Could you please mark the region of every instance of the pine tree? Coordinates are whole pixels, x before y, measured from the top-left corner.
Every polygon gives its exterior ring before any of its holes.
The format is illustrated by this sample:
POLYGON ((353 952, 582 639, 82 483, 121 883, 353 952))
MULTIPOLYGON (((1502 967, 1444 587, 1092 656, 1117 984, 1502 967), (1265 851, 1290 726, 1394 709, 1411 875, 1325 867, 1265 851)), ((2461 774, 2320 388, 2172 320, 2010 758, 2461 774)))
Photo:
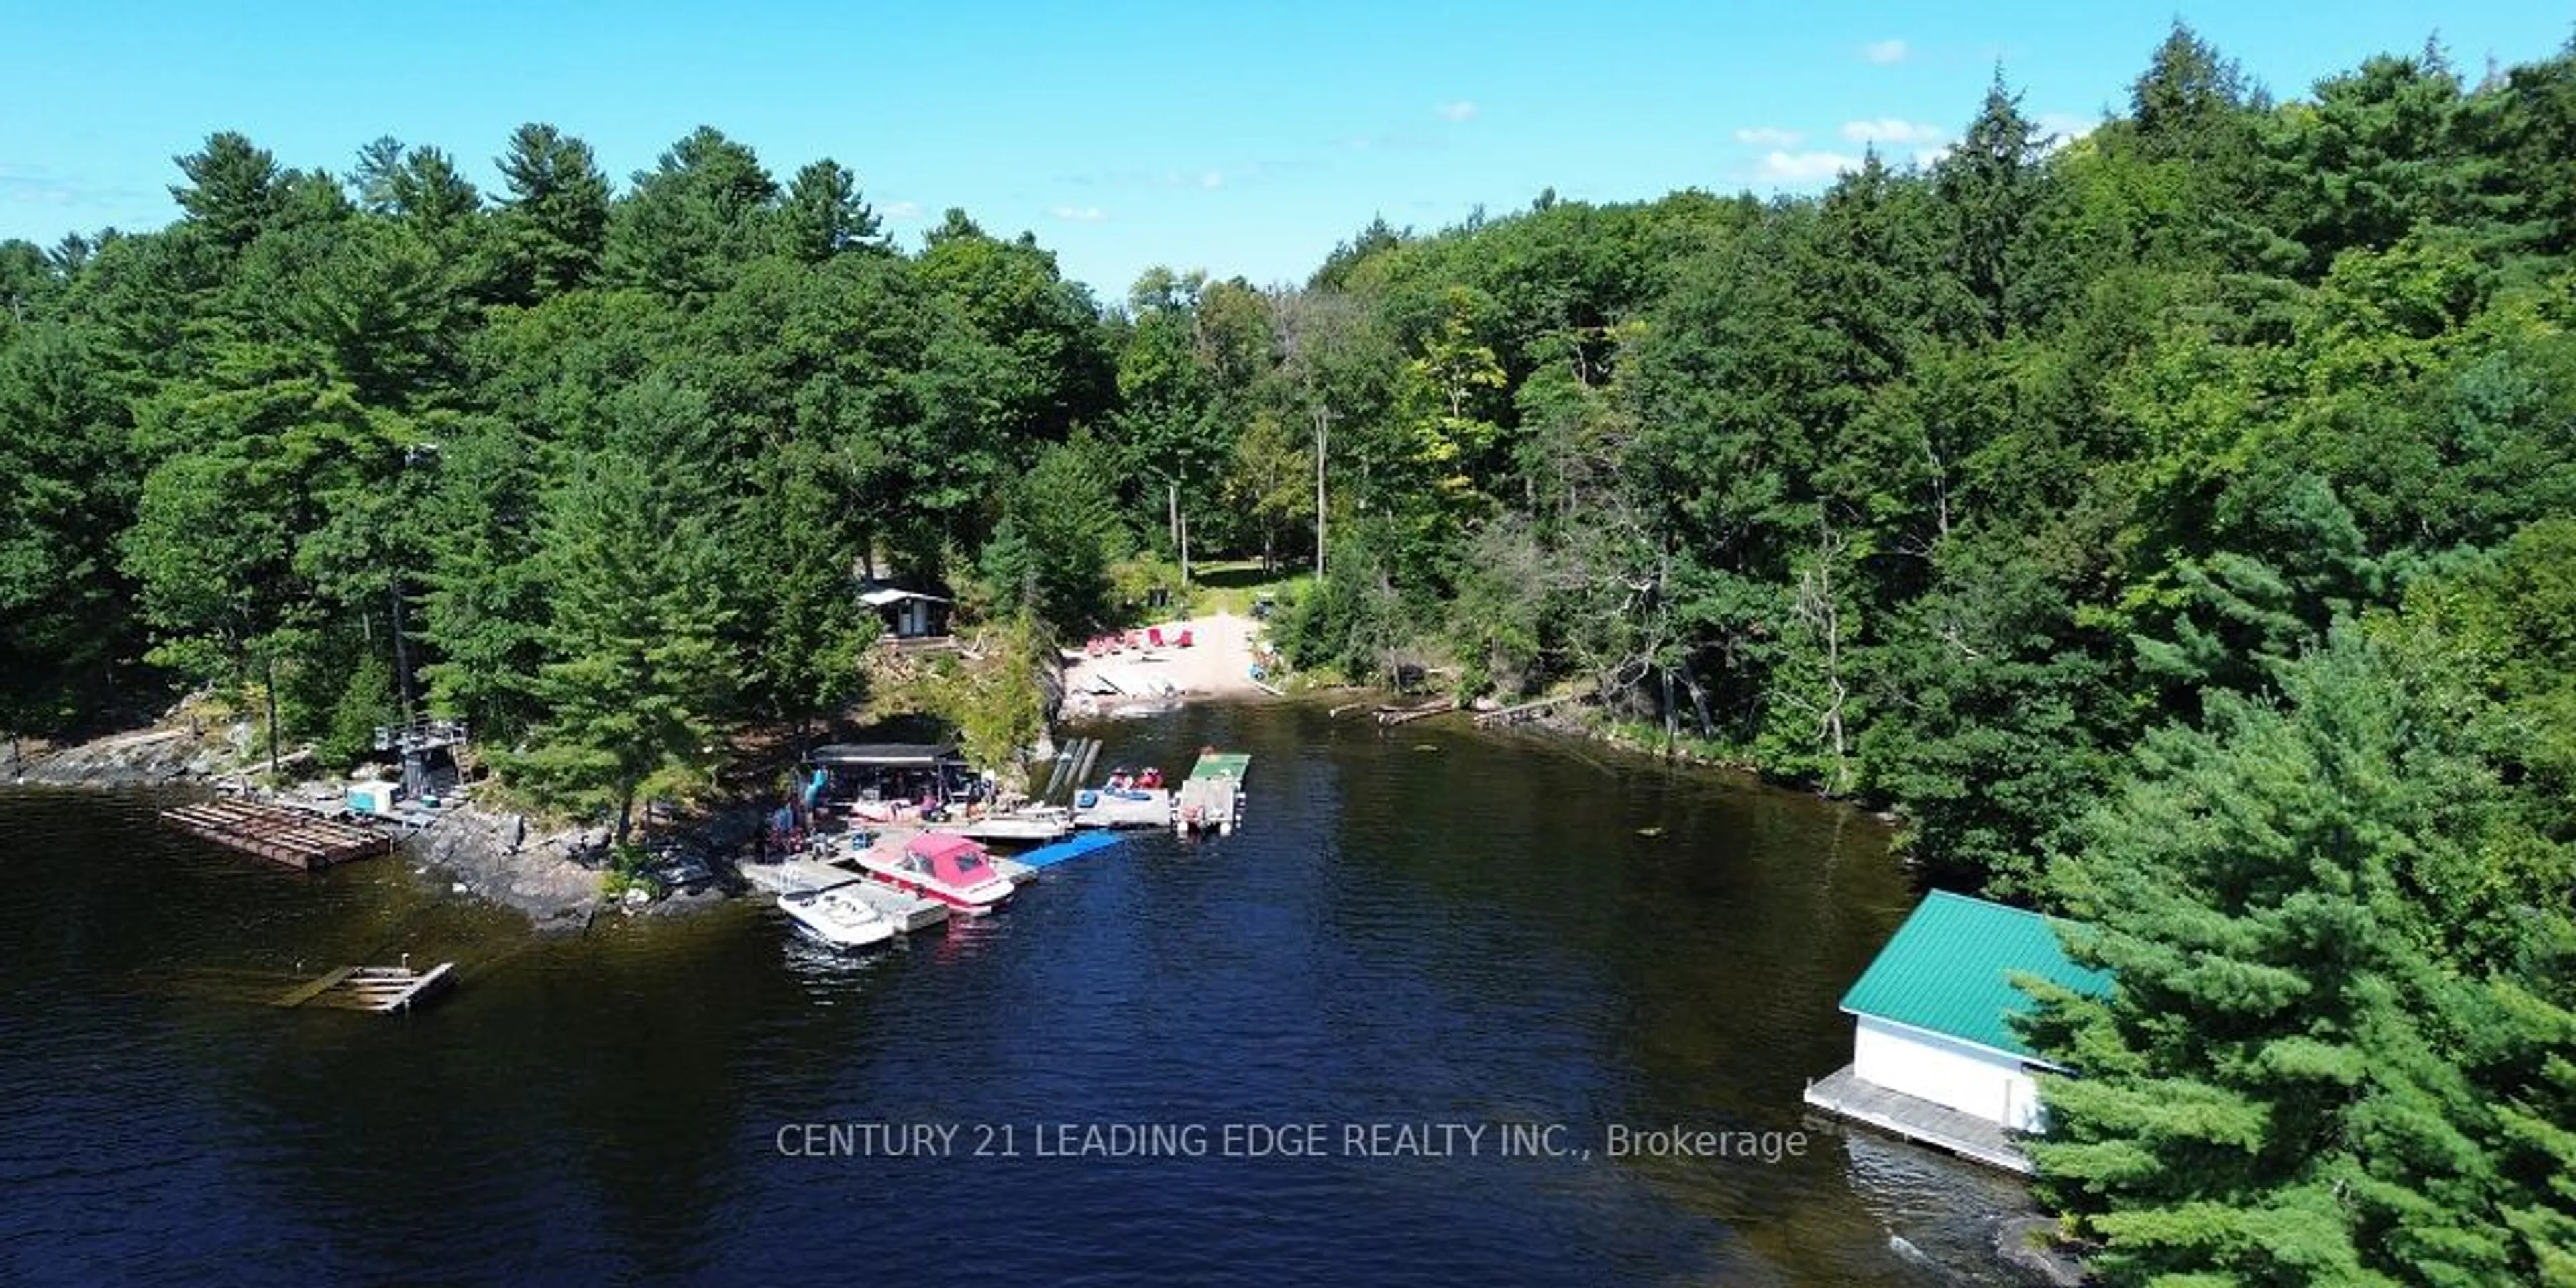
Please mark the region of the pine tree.
POLYGON ((650 790, 703 784, 717 753, 715 715, 722 710, 730 669, 718 642, 724 616, 715 590, 721 558, 702 517, 690 511, 645 464, 619 449, 592 454, 550 502, 543 560, 553 616, 547 642, 552 657, 535 677, 535 695, 545 712, 534 751, 506 757, 504 766, 551 801, 607 810, 619 845, 627 840, 635 801, 650 790))
MULTIPOLYGON (((2530 1044, 2565 1032, 2566 1014, 2523 1003, 2520 1026, 2494 1022, 2531 993, 2514 981, 2518 963, 2482 959, 2449 943, 2443 877, 2476 869, 2492 847, 2527 841, 2494 774, 2458 749, 2358 631, 2341 628, 2324 648, 2282 669, 2282 706, 2213 694, 2204 729, 2170 726, 2141 744, 2135 782, 2084 826, 2079 851, 2060 861, 2055 881, 2070 910, 2093 928, 2074 945, 2080 959, 2115 972, 2118 992, 2106 1002, 2050 994, 2034 1037, 2082 1076, 2044 1080, 2053 1135, 2033 1148, 2045 1193, 2104 1246, 2094 1263, 2108 1283, 2533 1283, 2551 1271, 2546 1239, 2563 1239, 2568 1194, 2552 1179, 2534 1186, 2528 1156, 2551 1148, 2543 1106, 2565 1107, 2564 1055, 2533 1062, 2530 1044)), ((2524 889, 2524 901, 2564 909, 2565 890, 2524 889)))

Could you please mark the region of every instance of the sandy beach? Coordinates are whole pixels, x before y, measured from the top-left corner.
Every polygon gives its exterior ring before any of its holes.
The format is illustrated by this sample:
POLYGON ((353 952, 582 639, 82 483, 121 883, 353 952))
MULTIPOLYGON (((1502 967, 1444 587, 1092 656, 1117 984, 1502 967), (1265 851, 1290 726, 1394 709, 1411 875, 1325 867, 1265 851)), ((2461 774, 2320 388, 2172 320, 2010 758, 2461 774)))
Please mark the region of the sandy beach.
POLYGON ((1132 638, 1149 641, 1158 629, 1163 643, 1126 647, 1096 654, 1086 650, 1067 650, 1066 698, 1068 714, 1104 714, 1132 704, 1225 697, 1264 696, 1266 691, 1252 679, 1259 623, 1222 612, 1212 616, 1161 622, 1128 633, 1132 638), (1176 644, 1185 631, 1191 639, 1188 648, 1176 644))

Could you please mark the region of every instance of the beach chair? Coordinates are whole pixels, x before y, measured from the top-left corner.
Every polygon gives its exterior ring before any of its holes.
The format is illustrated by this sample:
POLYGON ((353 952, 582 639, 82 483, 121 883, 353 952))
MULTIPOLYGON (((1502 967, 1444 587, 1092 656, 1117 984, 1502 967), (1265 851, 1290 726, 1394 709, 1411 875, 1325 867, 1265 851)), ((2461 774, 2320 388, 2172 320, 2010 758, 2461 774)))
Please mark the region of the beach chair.
POLYGON ((1161 628, 1157 626, 1149 629, 1148 638, 1149 646, 1155 648, 1164 647, 1165 642, 1161 628))
POLYGON ((1179 633, 1175 641, 1175 646, 1184 649, 1193 647, 1193 630, 1184 627, 1179 633))

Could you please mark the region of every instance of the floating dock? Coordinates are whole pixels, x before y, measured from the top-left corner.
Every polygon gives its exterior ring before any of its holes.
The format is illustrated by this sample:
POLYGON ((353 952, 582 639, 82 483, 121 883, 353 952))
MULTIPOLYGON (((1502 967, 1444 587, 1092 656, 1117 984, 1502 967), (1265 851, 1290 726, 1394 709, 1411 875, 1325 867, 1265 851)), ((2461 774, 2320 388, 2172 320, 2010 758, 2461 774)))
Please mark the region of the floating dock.
POLYGON ((1174 829, 1185 836, 1194 830, 1229 836, 1241 819, 1243 809, 1241 784, 1251 756, 1246 753, 1204 752, 1180 787, 1173 815, 1174 829))
POLYGON ((217 800, 176 807, 162 812, 162 819, 184 830, 228 847, 305 871, 390 852, 392 840, 378 831, 279 806, 239 800, 217 800))
POLYGON ((381 1014, 407 1011, 441 992, 453 983, 454 963, 442 963, 425 972, 415 972, 407 966, 354 966, 338 968, 295 988, 275 1000, 277 1006, 289 1008, 309 1006, 358 1010, 381 1014))
POLYGON ((1066 840, 1025 853, 1018 858, 1019 863, 1033 869, 1044 869, 1115 845, 1125 838, 1120 833, 1109 831, 1085 831, 1066 840))
POLYGON ((2029 1176, 2036 1169, 2000 1124, 1858 1079, 1849 1065, 1807 1086, 1802 1099, 1812 1107, 1992 1166, 2029 1176))

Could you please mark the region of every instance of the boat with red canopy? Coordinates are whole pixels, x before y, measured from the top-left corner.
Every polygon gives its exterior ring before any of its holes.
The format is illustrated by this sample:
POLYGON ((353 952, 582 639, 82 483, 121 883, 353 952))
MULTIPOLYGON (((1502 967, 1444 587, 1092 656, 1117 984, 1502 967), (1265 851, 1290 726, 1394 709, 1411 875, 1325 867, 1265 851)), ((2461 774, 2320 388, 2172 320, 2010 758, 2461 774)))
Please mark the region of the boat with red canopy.
POLYGON ((987 913, 1011 895, 1015 884, 997 870, 983 847, 969 838, 952 834, 927 832, 912 837, 897 854, 872 849, 859 856, 859 865, 875 879, 948 905, 954 910, 969 915, 987 913))

